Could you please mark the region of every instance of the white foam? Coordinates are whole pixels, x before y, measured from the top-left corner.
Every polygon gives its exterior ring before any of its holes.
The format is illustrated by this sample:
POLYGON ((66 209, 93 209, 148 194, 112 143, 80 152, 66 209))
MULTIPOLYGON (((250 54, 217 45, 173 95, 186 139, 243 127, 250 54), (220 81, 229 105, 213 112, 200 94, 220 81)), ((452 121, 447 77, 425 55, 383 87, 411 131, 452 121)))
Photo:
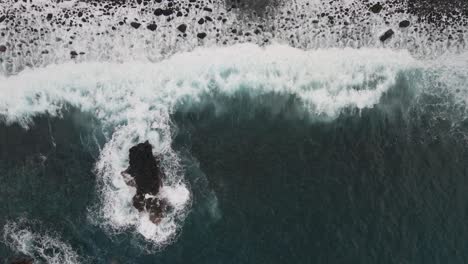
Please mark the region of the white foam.
POLYGON ((8 123, 17 122, 27 127, 34 115, 46 113, 57 116, 66 103, 95 114, 113 133, 103 148, 96 166, 102 205, 97 215, 103 226, 112 231, 136 230, 144 237, 159 246, 168 243, 176 235, 190 202, 190 193, 184 182, 179 160, 171 146, 170 116, 177 104, 182 102, 197 103, 203 94, 216 91, 230 96, 240 90, 248 90, 252 96, 261 96, 267 93, 284 93, 298 96, 312 115, 320 115, 334 118, 345 108, 352 107, 359 109, 372 107, 379 102, 380 98, 394 83, 399 72, 419 66, 417 62, 406 52, 381 49, 336 49, 305 51, 282 45, 274 45, 263 48, 250 44, 241 44, 225 48, 198 49, 188 53, 181 53, 158 63, 129 62, 121 63, 68 63, 35 70, 26 70, 16 76, 0 77, 0 114, 8 123), (167 176, 160 195, 167 199, 176 209, 157 225, 151 222, 147 214, 138 212, 132 205, 132 198, 135 193, 135 188, 128 186, 120 173, 128 167, 128 149, 135 144, 147 140, 154 146, 153 153, 165 156, 163 166, 167 176))
POLYGON ((19 223, 13 222, 8 222, 3 229, 3 242, 14 251, 24 254, 38 261, 43 261, 49 264, 76 264, 80 263, 80 257, 69 245, 62 241, 54 235, 37 233, 32 231, 24 225, 24 221, 19 221, 19 223))

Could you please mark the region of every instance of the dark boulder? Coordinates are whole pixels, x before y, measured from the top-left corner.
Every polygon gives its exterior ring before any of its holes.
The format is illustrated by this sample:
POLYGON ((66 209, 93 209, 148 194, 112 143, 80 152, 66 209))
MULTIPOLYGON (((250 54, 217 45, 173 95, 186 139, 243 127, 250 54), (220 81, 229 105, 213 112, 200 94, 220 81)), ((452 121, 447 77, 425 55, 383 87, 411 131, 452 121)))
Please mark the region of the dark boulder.
POLYGON ((379 38, 381 42, 384 42, 389 39, 394 35, 394 31, 392 29, 388 29, 390 30, 387 30, 384 34, 379 37, 381 38, 379 38))
POLYGON ((400 28, 405 28, 409 26, 410 26, 410 21, 406 20, 404 20, 400 22, 399 25, 400 28))
POLYGON ((374 4, 371 8, 370 6, 370 11, 374 13, 380 13, 380 12, 383 8, 383 6, 379 3, 374 4))
POLYGON ((137 192, 133 198, 133 206, 140 211, 146 211, 150 213, 150 217, 153 222, 158 222, 161 218, 163 214, 167 209, 167 203, 157 197, 159 191, 162 186, 162 181, 164 174, 161 168, 160 159, 152 154, 152 145, 147 141, 136 145, 129 149, 129 167, 122 174, 126 180, 127 184, 136 187, 137 192))
POLYGON ((186 24, 182 24, 177 27, 177 28, 180 32, 185 33, 185 32, 187 28, 186 24))
POLYGON ((163 10, 161 8, 157 8, 156 10, 155 8, 154 15, 159 16, 161 16, 163 14, 163 10))
POLYGON ((133 28, 138 29, 141 25, 141 23, 135 22, 131 22, 130 24, 133 28))
POLYGON ((7 48, 5 45, 0 45, 0 52, 6 52, 7 48))
POLYGON ((160 168, 160 160, 154 157, 152 151, 152 146, 147 140, 146 142, 138 144, 129 149, 129 167, 125 172, 132 176, 134 178, 138 192, 145 194, 157 195, 162 184, 162 178, 163 174, 160 168))
POLYGON ((71 58, 73 59, 77 57, 78 55, 79 54, 75 51, 71 51, 70 54, 71 58))
POLYGON ((197 35, 198 38, 203 39, 207 36, 207 34, 203 32, 199 33, 197 35))
POLYGON ((171 9, 165 9, 164 11, 163 9, 163 14, 164 16, 168 16, 172 15, 174 11, 171 9))
POLYGON ((155 31, 157 29, 157 25, 153 23, 148 25, 147 24, 147 29, 151 31, 155 31))

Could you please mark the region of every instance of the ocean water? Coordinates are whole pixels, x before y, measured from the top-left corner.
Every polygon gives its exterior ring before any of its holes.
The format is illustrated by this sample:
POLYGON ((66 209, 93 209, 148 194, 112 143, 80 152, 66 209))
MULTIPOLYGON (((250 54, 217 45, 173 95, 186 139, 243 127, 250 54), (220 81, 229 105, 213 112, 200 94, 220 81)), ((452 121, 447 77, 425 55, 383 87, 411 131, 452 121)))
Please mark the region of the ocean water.
POLYGON ((231 8, 224 3, 211 3, 209 12, 202 0, 185 16, 174 15, 179 10, 165 2, 132 1, 128 3, 80 1, 41 2, 8 3, 0 29, 5 49, 0 55, 0 260, 8 264, 16 256, 30 257, 36 263, 403 263, 467 263, 468 257, 468 54, 464 40, 468 32, 464 11, 444 13, 441 24, 425 19, 427 15, 395 1, 383 1, 383 12, 368 11, 375 4, 363 1, 301 2, 265 2, 251 10, 231 8), (175 208, 155 225, 146 212, 138 212, 131 203, 136 189, 126 184, 121 174, 128 166, 128 148, 147 140, 154 146, 153 153, 162 156, 162 168, 166 174, 160 194, 175 208), (34 20, 45 29, 36 32, 30 22, 18 23, 9 16, 34 20), (396 35, 383 42, 379 38, 390 26, 396 35), (160 15, 153 12, 159 5, 175 12, 160 15), (403 20, 411 21, 409 28, 398 25, 403 20), (176 27, 186 22, 186 34, 176 27), (239 32, 262 31, 252 34, 234 33, 239 32), (155 31, 147 26, 157 23, 155 31))

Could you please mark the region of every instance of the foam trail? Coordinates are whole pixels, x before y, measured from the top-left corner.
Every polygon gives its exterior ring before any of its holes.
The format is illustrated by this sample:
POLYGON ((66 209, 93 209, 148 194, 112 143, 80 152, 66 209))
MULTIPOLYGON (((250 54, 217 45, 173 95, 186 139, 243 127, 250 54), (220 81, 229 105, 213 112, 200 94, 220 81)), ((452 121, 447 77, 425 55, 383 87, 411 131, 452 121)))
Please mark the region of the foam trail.
POLYGON ((95 114, 111 132, 109 140, 103 148, 96 166, 102 205, 98 212, 92 212, 92 217, 110 232, 119 232, 134 230, 158 247, 168 244, 175 238, 190 205, 190 193, 184 182, 180 160, 170 146, 172 135, 170 117, 178 104, 200 102, 203 95, 217 93, 231 95, 244 90, 254 97, 270 93, 290 94, 298 97, 311 115, 334 118, 345 108, 363 109, 375 106, 385 92, 392 87, 399 73, 422 66, 407 53, 381 49, 335 49, 306 51, 282 45, 272 45, 264 48, 251 44, 242 44, 224 48, 197 49, 192 52, 177 54, 166 60, 156 63, 133 62, 117 63, 69 63, 49 66, 43 69, 26 70, 16 76, 0 77, 0 116, 8 123, 17 122, 26 127, 30 125, 33 116, 40 114, 59 115, 65 105, 71 105, 95 114), (154 154, 164 156, 163 167, 166 177, 160 194, 169 200, 175 208, 159 225, 153 224, 145 213, 140 213, 131 205, 136 189, 126 184, 120 174, 128 165, 128 149, 135 144, 146 140, 154 146, 154 154))
POLYGON ((24 225, 24 221, 17 222, 8 222, 3 229, 3 242, 14 251, 24 254, 38 261, 42 261, 49 264, 77 264, 81 263, 79 255, 67 244, 59 239, 55 235, 43 234, 32 231, 24 225))

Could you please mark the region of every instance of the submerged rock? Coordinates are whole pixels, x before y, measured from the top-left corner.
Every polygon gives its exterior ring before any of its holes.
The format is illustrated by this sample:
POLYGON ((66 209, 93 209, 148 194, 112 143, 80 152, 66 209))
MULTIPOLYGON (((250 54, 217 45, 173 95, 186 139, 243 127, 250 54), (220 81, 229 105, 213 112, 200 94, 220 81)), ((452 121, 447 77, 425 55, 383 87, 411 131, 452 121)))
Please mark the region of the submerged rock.
POLYGON ((394 31, 392 29, 388 29, 390 30, 387 30, 384 34, 379 37, 381 38, 379 38, 381 42, 384 42, 389 39, 394 35, 394 31))
POLYGON ((152 149, 152 145, 147 141, 136 145, 129 149, 129 167, 122 174, 128 184, 136 188, 137 192, 133 198, 133 206, 140 211, 146 211, 150 213, 150 219, 154 222, 158 222, 161 218, 167 207, 167 203, 163 200, 159 199, 157 196, 162 186, 162 179, 164 175, 160 165, 160 158, 153 156, 152 149))
POLYGON ((377 3, 371 7, 370 10, 374 13, 379 13, 383 8, 383 6, 379 3, 377 3))
POLYGON ((410 21, 406 20, 404 20, 400 22, 399 25, 400 28, 405 28, 409 26, 410 26, 410 21))
POLYGON ((187 25, 183 24, 179 25, 177 28, 180 32, 185 33, 186 29, 187 29, 187 25))
POLYGON ((133 28, 138 29, 141 25, 141 23, 135 22, 131 22, 130 24, 133 28))
POLYGON ((10 263, 13 264, 33 264, 34 262, 34 260, 32 258, 23 256, 24 257, 14 257, 13 260, 12 258, 10 263))

